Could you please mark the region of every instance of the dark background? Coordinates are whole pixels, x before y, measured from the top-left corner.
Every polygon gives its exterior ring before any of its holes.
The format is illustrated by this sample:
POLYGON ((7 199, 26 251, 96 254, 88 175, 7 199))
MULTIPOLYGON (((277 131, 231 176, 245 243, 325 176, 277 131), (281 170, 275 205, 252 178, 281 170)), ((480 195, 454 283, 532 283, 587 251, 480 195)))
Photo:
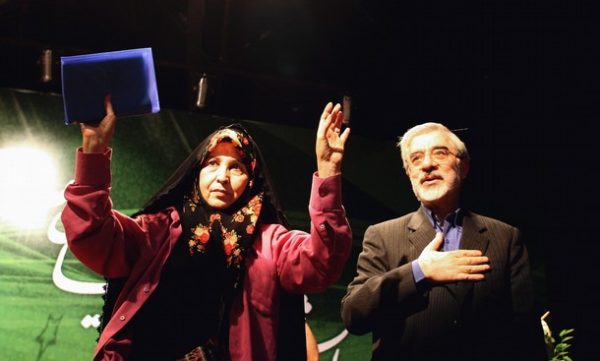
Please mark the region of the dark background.
MULTIPOLYGON (((469 179, 467 200, 478 211, 519 226, 524 231, 533 261, 545 264, 545 303, 550 307, 552 329, 575 328, 574 360, 595 359, 593 325, 597 322, 598 286, 595 256, 598 189, 595 125, 598 90, 594 78, 599 61, 592 8, 582 1, 435 1, 333 0, 329 1, 221 0, 20 1, 0 0, 0 86, 46 92, 60 93, 60 56, 152 46, 162 107, 258 121, 313 127, 325 101, 340 101, 345 94, 352 98, 351 125, 354 134, 376 139, 393 140, 411 126, 424 121, 438 121, 460 131, 473 156, 473 171, 469 179), (43 49, 53 49, 53 81, 42 83, 40 57, 43 49), (209 89, 206 108, 195 108, 198 79, 206 72, 209 89)), ((381 220, 374 209, 373 221, 381 220)))

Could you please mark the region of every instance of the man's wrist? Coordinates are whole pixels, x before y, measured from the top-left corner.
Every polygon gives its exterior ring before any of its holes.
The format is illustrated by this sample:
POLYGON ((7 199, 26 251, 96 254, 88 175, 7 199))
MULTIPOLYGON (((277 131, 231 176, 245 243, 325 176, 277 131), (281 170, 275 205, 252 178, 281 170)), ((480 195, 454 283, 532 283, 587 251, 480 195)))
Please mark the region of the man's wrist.
POLYGON ((417 259, 417 260, 412 261, 411 266, 413 273, 413 277, 416 285, 426 279, 425 275, 417 259))

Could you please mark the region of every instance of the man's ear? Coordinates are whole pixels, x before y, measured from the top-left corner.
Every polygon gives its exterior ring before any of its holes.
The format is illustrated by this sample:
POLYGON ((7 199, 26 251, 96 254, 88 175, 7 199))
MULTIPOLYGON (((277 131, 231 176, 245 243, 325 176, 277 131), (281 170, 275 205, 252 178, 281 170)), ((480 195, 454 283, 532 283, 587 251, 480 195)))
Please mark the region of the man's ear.
POLYGON ((459 170, 461 179, 464 180, 467 176, 469 172, 470 168, 470 160, 466 159, 461 159, 459 166, 459 170))

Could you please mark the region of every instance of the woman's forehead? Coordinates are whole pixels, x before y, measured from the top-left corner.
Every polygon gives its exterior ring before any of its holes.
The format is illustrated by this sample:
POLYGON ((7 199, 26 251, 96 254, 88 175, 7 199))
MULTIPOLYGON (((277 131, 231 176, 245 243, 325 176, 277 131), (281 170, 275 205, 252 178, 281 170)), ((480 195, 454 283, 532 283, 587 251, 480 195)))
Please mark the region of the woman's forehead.
POLYGON ((236 158, 237 160, 241 160, 241 152, 231 141, 223 140, 214 145, 207 154, 207 158, 219 156, 228 156, 236 158))

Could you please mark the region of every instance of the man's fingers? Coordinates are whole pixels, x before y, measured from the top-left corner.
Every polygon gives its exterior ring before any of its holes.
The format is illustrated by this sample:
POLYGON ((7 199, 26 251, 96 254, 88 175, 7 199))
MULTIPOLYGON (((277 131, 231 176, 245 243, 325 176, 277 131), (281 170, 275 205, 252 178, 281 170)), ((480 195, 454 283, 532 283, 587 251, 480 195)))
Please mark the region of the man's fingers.
POLYGON ((454 281, 480 281, 485 279, 484 273, 490 269, 489 265, 485 264, 486 265, 464 266, 457 270, 454 276, 454 281))
POLYGON ((456 256, 461 257, 475 257, 482 256, 482 252, 478 250, 458 250, 454 251, 450 251, 456 256))
POLYGON ((476 256, 478 257, 472 256, 468 256, 470 257, 461 257, 459 263, 459 264, 468 265, 474 265, 485 264, 489 263, 489 261, 488 257, 484 256, 476 256))
POLYGON ((482 274, 463 274, 462 279, 462 280, 471 281, 481 281, 485 279, 485 276, 482 274))
POLYGON ((490 269, 489 265, 485 264, 484 265, 464 266, 463 266, 462 270, 464 273, 471 274, 476 274, 485 272, 490 269))

